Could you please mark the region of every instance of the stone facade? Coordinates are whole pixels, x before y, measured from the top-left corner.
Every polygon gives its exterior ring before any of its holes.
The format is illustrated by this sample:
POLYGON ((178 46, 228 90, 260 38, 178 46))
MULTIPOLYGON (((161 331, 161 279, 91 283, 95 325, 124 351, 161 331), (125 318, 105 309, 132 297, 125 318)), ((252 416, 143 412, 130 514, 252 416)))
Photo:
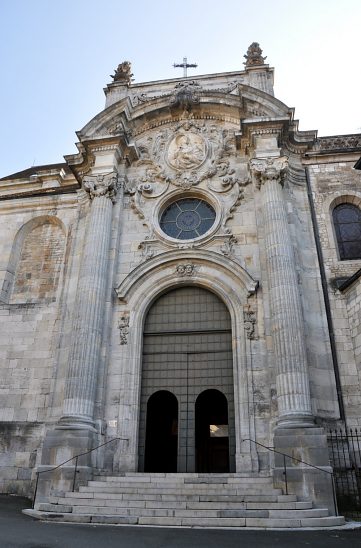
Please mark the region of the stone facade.
MULTIPOLYGON (((336 425, 360 426, 361 382, 360 282, 355 274, 361 267, 361 259, 340 260, 332 217, 333 208, 346 202, 361 207, 360 172, 352 169, 361 153, 360 135, 317 138, 316 132, 300 132, 291 110, 273 96, 273 72, 259 53, 257 62, 250 62, 250 51, 243 71, 139 84, 131 83, 130 65, 124 62, 105 90, 107 106, 79 132, 78 154, 65 157, 65 164, 34 167, 0 180, 0 347, 1 369, 0 398, 0 490, 31 494, 36 471, 44 471, 115 437, 117 442, 82 458, 80 474, 85 481, 98 469, 108 474, 143 471, 147 402, 152 394, 165 389, 176 393, 191 433, 196 429, 195 402, 204 390, 217 390, 228 398, 233 471, 246 474, 273 473, 277 483, 281 466, 263 446, 276 446, 318 466, 329 467, 324 429, 336 425), (143 352, 143 330, 159 298, 178 288, 198 288, 215 295, 228 312, 229 332, 214 320, 206 325, 205 308, 183 307, 175 297, 176 313, 184 322, 169 327, 168 337, 184 337, 159 341, 159 333, 147 333, 143 352), (227 332, 228 357, 215 358, 221 329, 227 332), (174 359, 175 351, 184 356, 203 353, 185 375, 183 358, 174 359), (162 352, 162 367, 143 353, 162 352), (172 215, 172 206, 183 200, 186 211, 172 215), (196 211, 205 206, 204 220, 196 211)), ((310 496, 329 505, 329 485, 316 492, 317 476, 296 468, 293 481, 301 496, 310 496)), ((183 443, 192 444, 192 436, 179 434, 177 472, 195 472, 198 466, 193 445, 184 459, 183 443)), ((74 468, 71 461, 41 487, 44 499, 53 489, 68 490, 74 468)))

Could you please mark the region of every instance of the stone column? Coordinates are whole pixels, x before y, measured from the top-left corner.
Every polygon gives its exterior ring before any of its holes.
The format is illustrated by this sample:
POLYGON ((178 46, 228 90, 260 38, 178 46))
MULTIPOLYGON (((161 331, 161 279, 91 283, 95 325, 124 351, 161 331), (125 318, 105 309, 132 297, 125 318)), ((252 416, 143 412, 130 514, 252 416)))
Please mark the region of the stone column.
POLYGON ((301 303, 295 265, 295 260, 290 236, 286 209, 283 194, 283 175, 287 166, 287 157, 272 157, 263 159, 255 159, 251 161, 251 168, 261 195, 264 224, 265 244, 270 301, 271 322, 277 375, 276 379, 279 414, 278 426, 311 426, 313 422, 309 385, 301 303))
POLYGON ((98 368, 102 339, 102 335, 106 295, 107 274, 108 268, 113 203, 117 188, 117 176, 114 172, 106 175, 100 175, 84 178, 83 187, 89 194, 92 201, 86 230, 85 241, 81 263, 74 309, 74 319, 63 409, 63 415, 60 421, 61 427, 93 427, 93 417, 98 368))
POLYGON ((94 413, 98 370, 100 361, 106 297, 107 293, 109 252, 110 245, 113 201, 118 188, 117 176, 114 172, 103 175, 84 177, 83 188, 90 194, 91 205, 88 217, 75 301, 68 367, 62 417, 54 429, 47 432, 42 449, 42 463, 37 469, 40 473, 37 497, 38 503, 46 501, 53 490, 66 492, 72 488, 74 477, 75 456, 83 454, 77 461, 77 482, 85 482, 92 478, 94 455, 90 450, 100 444, 94 426, 94 413), (67 463, 52 471, 52 468, 66 461, 67 463))

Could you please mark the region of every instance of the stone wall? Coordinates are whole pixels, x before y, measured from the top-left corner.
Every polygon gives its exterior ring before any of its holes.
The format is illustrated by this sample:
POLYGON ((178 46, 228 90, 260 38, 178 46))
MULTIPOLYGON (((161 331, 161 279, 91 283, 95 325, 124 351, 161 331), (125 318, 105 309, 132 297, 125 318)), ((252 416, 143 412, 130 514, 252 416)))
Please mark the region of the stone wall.
POLYGON ((337 162, 331 157, 327 162, 309 166, 311 187, 321 245, 331 309, 333 327, 337 351, 343 397, 348 426, 356 426, 361 424, 360 412, 361 398, 361 389, 354 351, 355 343, 354 339, 355 329, 350 324, 349 318, 355 313, 348 311, 349 304, 348 299, 335 286, 335 279, 351 277, 361 266, 361 260, 339 260, 337 244, 332 223, 332 210, 336 205, 346 202, 361 206, 360 174, 352 169, 354 162, 337 162))
POLYGON ((72 287, 77 281, 66 275, 76 267, 76 241, 73 237, 73 227, 76 222, 77 199, 76 195, 51 199, 51 205, 59 207, 58 216, 49 215, 49 206, 38 201, 30 205, 28 200, 18 201, 17 206, 9 208, 7 203, 1 204, 0 231, 3 236, 0 246, 0 273, 2 277, 2 296, 0 306, 0 491, 31 495, 34 467, 40 462, 43 439, 46 429, 59 415, 58 401, 63 401, 64 370, 61 366, 62 360, 61 356, 67 357, 66 333, 70 331, 69 311, 72 301, 72 287))

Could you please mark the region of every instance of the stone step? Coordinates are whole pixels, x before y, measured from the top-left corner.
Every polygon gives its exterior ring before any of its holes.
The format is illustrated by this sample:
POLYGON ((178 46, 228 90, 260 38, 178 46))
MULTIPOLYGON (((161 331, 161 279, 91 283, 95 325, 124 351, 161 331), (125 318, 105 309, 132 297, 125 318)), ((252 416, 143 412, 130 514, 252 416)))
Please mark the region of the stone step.
POLYGON ((88 514, 93 513, 97 515, 106 515, 110 513, 116 515, 122 515, 126 516, 136 514, 140 517, 154 516, 155 517, 179 517, 220 518, 255 518, 290 519, 319 518, 328 517, 328 509, 292 510, 279 510, 223 509, 197 509, 163 508, 137 508, 136 511, 133 507, 127 508, 117 508, 106 506, 95 506, 88 505, 84 506, 73 506, 73 514, 88 514))
POLYGON ((123 500, 127 501, 138 500, 180 501, 225 502, 236 502, 240 503, 245 502, 261 503, 296 502, 298 498, 294 495, 249 495, 245 494, 239 495, 224 495, 223 493, 211 494, 187 494, 172 491, 171 493, 156 493, 145 494, 141 492, 137 493, 118 493, 114 494, 87 492, 82 492, 66 493, 62 500, 64 504, 69 504, 77 499, 88 499, 103 498, 116 501, 123 500))
POLYGON ((52 511, 48 506, 57 507, 56 510, 63 512, 71 512, 73 507, 78 506, 94 506, 99 507, 103 506, 121 508, 136 508, 169 509, 214 510, 238 510, 242 509, 255 510, 271 510, 284 511, 307 510, 312 509, 312 502, 278 503, 261 503, 239 502, 222 502, 218 501, 214 502, 200 501, 185 501, 133 500, 110 500, 102 498, 88 499, 75 499, 71 501, 73 505, 69 505, 69 499, 64 498, 60 499, 55 498, 52 503, 36 506, 43 511, 52 511), (68 502, 68 505, 62 503, 64 500, 68 502))
POLYGON ((205 527, 213 528, 220 527, 284 528, 307 527, 332 527, 343 526, 345 522, 344 518, 332 516, 326 517, 289 519, 259 518, 254 518, 250 517, 244 518, 203 518, 146 516, 142 517, 135 515, 126 516, 110 514, 103 515, 87 514, 74 514, 47 512, 43 512, 38 510, 26 509, 24 513, 34 518, 50 521, 86 523, 98 523, 140 525, 163 526, 176 526, 205 527))
POLYGON ((169 475, 160 475, 133 474, 135 475, 113 476, 105 478, 101 476, 96 476, 89 484, 101 482, 103 484, 109 483, 114 484, 119 484, 136 482, 147 483, 161 483, 184 484, 188 483, 199 484, 233 484, 235 483, 251 485, 272 485, 273 481, 271 477, 257 477, 253 478, 231 475, 221 475, 200 477, 195 475, 188 474, 180 476, 179 474, 169 475))
POLYGON ((137 485, 133 484, 129 486, 125 485, 121 485, 114 487, 93 484, 88 486, 79 486, 79 492, 81 493, 100 492, 114 494, 134 494, 138 493, 157 494, 171 494, 176 491, 179 494, 204 494, 217 495, 220 491, 225 495, 241 495, 245 493, 252 495, 268 495, 273 496, 282 494, 282 490, 269 487, 268 489, 254 487, 230 486, 219 488, 210 486, 196 485, 198 486, 188 485, 182 485, 181 487, 170 484, 171 485, 161 486, 149 485, 149 487, 145 487, 141 484, 137 485))
POLYGON ((207 473, 177 473, 179 472, 171 473, 158 473, 150 472, 152 473, 140 472, 124 472, 117 475, 110 476, 106 475, 95 475, 94 478, 106 481, 117 481, 122 478, 155 478, 166 479, 172 478, 181 481, 186 478, 187 479, 198 478, 202 479, 225 478, 234 478, 242 480, 243 479, 255 481, 256 483, 266 481, 272 481, 272 477, 268 474, 262 473, 244 473, 212 473, 211 475, 207 473))

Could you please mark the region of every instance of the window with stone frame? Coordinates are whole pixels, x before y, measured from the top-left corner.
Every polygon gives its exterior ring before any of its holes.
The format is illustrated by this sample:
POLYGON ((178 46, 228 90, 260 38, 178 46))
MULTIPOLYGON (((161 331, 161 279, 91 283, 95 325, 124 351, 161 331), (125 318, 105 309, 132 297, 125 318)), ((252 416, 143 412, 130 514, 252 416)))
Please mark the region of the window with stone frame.
POLYGON ((350 260, 361 259, 361 211, 359 207, 349 203, 343 203, 338 205, 334 208, 332 213, 336 239, 338 244, 339 260, 350 260))

